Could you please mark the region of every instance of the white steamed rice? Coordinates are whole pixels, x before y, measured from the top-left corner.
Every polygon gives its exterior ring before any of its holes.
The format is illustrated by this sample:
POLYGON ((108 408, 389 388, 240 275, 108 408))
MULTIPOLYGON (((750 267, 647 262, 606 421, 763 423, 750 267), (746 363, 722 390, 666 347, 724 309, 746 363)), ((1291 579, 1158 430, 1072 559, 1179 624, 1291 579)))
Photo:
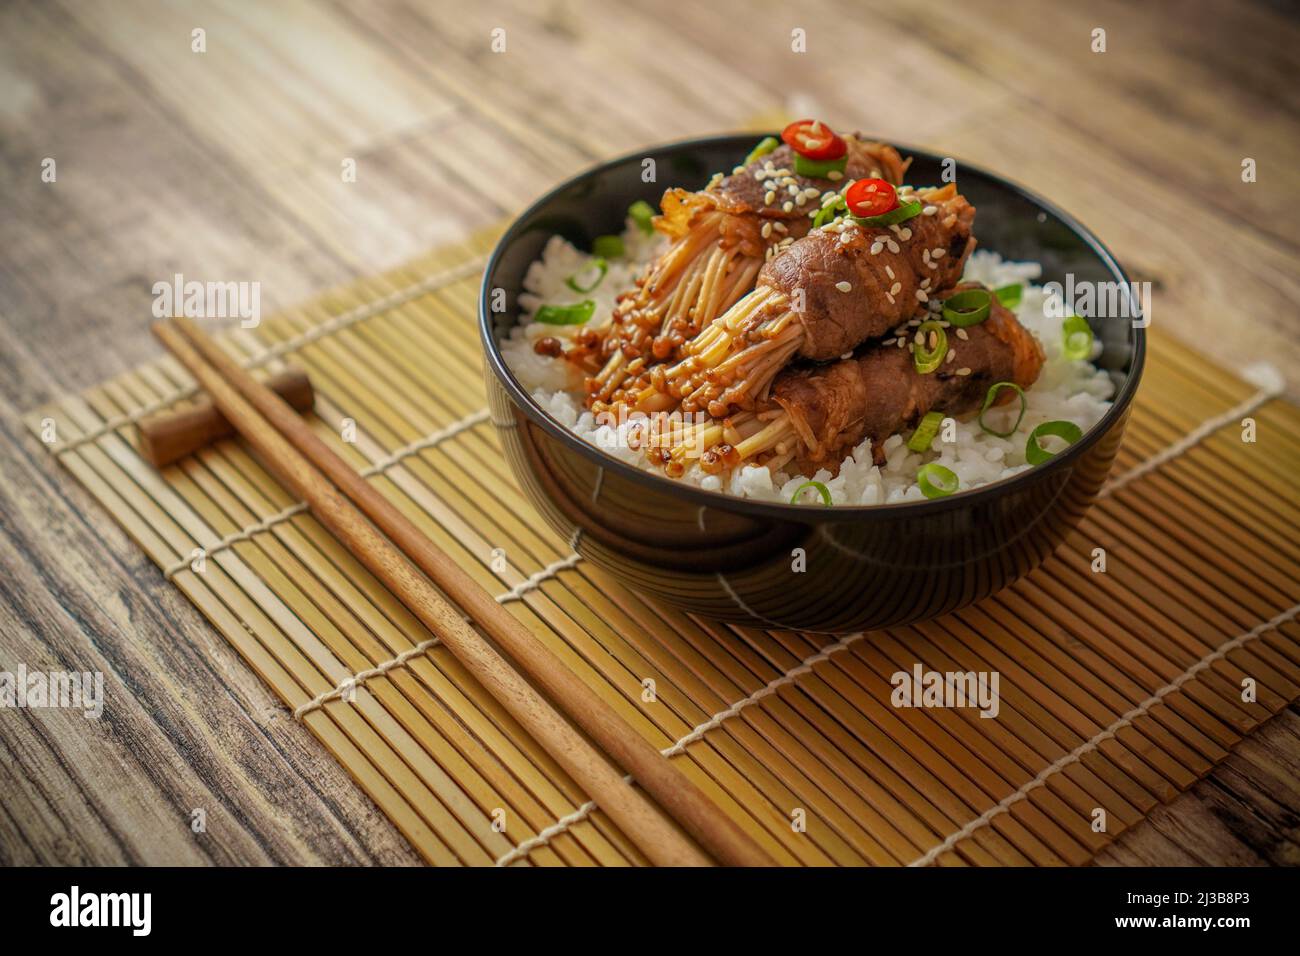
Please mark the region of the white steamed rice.
MULTIPOLYGON (((959 477, 959 490, 969 490, 1016 474, 1030 467, 1024 459, 1027 436, 1036 425, 1053 420, 1069 420, 1086 432, 1107 412, 1114 387, 1110 377, 1087 360, 1069 360, 1062 355, 1060 302, 1047 309, 1049 292, 1031 282, 1042 273, 1039 263, 1009 262, 992 252, 976 251, 968 261, 963 277, 995 288, 1014 283, 1023 284, 1022 300, 1015 311, 1020 322, 1038 337, 1047 357, 1036 385, 1026 391, 1027 410, 1020 428, 1008 439, 984 432, 975 420, 956 423, 954 442, 932 441, 933 452, 910 452, 901 434, 884 441, 888 461, 880 468, 873 464, 869 439, 856 446, 844 460, 835 478, 825 468, 812 477, 826 486, 835 504, 871 505, 924 499, 915 477, 919 466, 932 460, 950 469, 959 477)), ((660 470, 627 444, 628 422, 619 427, 597 423, 595 415, 583 408, 581 377, 565 360, 535 354, 533 343, 544 335, 567 338, 583 326, 557 326, 531 321, 541 304, 564 305, 592 298, 597 306, 589 326, 608 322, 618 293, 631 287, 645 262, 662 246, 658 237, 646 238, 631 223, 623 236, 628 258, 610 262, 607 275, 591 293, 574 293, 565 280, 589 266, 593 258, 558 236, 549 240, 540 259, 529 266, 520 300, 523 316, 501 348, 511 369, 545 411, 582 438, 614 457, 652 471, 660 470)), ((788 501, 808 477, 751 464, 721 475, 707 475, 695 464, 679 480, 710 490, 766 501, 788 501)), ((985 422, 1001 431, 1011 427, 1019 408, 1018 400, 988 411, 985 422)), ((822 500, 811 490, 803 492, 809 502, 822 500)), ((1043 446, 1055 451, 1054 439, 1045 439, 1043 446)), ((1099 341, 1091 358, 1100 353, 1099 341)))

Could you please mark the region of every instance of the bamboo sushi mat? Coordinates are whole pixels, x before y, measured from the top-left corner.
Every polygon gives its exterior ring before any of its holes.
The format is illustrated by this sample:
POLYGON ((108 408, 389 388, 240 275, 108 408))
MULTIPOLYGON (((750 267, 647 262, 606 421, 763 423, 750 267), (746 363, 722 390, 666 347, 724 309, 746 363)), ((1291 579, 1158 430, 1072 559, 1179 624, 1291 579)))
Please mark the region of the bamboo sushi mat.
MULTIPOLYGON (((1155 330, 1148 365, 1111 483, 1078 530, 1040 570, 989 600, 939 621, 838 638, 701 621, 633 594, 576 555, 540 521, 512 481, 485 408, 474 300, 492 234, 358 283, 224 339, 250 367, 274 371, 287 359, 307 370, 317 389, 314 428, 665 753, 783 864, 1078 864, 1208 772, 1242 737, 1300 695, 1300 504, 1292 490, 1300 466, 1300 410, 1234 377, 1155 330), (1001 713, 981 720, 973 709, 893 708, 890 675, 918 663, 931 671, 997 671, 1001 713), (339 440, 345 418, 356 421, 355 443, 339 440), (1242 441, 1245 418, 1255 419, 1256 442, 1242 441), (1105 573, 1091 571, 1098 547, 1105 549, 1105 573)), ((435 639, 281 488, 238 441, 225 441, 159 473, 137 456, 133 421, 194 395, 188 378, 170 356, 26 417, 38 436, 54 423, 52 450, 345 767, 428 861, 437 864, 626 865, 646 860, 435 639)))

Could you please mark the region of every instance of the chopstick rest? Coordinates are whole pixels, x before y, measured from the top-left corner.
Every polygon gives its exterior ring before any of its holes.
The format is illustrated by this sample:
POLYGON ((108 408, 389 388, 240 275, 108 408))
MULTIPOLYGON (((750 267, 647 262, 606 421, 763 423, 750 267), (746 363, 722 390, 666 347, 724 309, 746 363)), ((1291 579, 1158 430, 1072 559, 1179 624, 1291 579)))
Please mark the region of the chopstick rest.
MULTIPOLYGON (((162 412, 142 420, 136 425, 141 455, 156 468, 162 468, 218 440, 232 436, 237 432, 207 397, 202 397, 194 406, 177 411, 162 412)), ((306 373, 296 369, 289 369, 266 378, 265 384, 298 412, 310 411, 314 404, 314 390, 306 373)))

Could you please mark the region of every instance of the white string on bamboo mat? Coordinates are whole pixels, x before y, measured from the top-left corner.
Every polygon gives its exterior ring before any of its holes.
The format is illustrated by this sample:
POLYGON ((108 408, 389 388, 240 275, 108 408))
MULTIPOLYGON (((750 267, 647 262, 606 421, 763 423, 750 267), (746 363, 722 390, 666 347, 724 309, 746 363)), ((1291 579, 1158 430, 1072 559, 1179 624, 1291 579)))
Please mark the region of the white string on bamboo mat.
POLYGON ((365 303, 331 318, 299 335, 267 348, 264 352, 249 360, 249 367, 254 368, 366 319, 388 311, 458 280, 475 274, 482 266, 485 257, 475 256, 458 265, 433 274, 410 285, 402 287, 378 299, 365 303))
MULTIPOLYGON (((553 824, 545 828, 533 837, 526 840, 496 860, 494 865, 498 867, 508 866, 517 860, 525 858, 534 850, 540 848, 575 825, 586 819, 597 807, 595 802, 589 800, 570 813, 560 818, 553 824)), ((631 775, 627 775, 622 779, 626 782, 631 782, 631 775)))
MULTIPOLYGON (((320 708, 326 702, 343 696, 369 679, 383 674, 402 665, 438 643, 437 638, 429 638, 391 659, 347 677, 330 690, 323 692, 293 711, 294 719, 301 719, 305 714, 320 708)), ((562 570, 573 567, 581 559, 576 550, 567 557, 555 562, 532 575, 518 586, 495 597, 496 601, 503 604, 516 600, 555 576, 562 570)), ((581 529, 577 529, 570 541, 571 547, 576 549, 581 536, 581 529)))
MULTIPOLYGON (((336 686, 301 705, 292 712, 295 719, 301 719, 305 714, 318 709, 330 700, 341 697, 371 678, 382 675, 421 654, 438 643, 438 638, 429 638, 393 658, 372 667, 353 674, 339 682, 336 686)), ((530 587, 519 586, 498 596, 494 599, 501 603, 521 599, 523 593, 534 589, 563 569, 574 566, 581 559, 576 553, 532 575, 525 583, 530 587)))
MULTIPOLYGON (((364 477, 374 477, 413 455, 431 448, 487 420, 488 409, 480 409, 431 434, 402 447, 369 466, 360 473, 364 477)), ((273 515, 255 522, 214 542, 211 546, 202 549, 204 557, 210 557, 242 541, 250 539, 255 534, 267 531, 273 527, 307 510, 306 502, 298 502, 273 515)), ((169 579, 190 566, 192 558, 184 557, 163 569, 164 576, 169 579)))
MULTIPOLYGON (((306 512, 309 508, 305 502, 298 502, 283 509, 277 513, 225 536, 208 548, 201 549, 204 558, 220 553, 238 542, 251 539, 255 534, 266 531, 298 514, 306 512)), ((190 557, 184 557, 163 569, 164 577, 170 579, 183 570, 190 567, 194 559, 190 557)))
POLYGON ((1226 642, 1196 662, 1177 678, 1158 690, 1143 702, 1124 714, 1103 730, 1042 770, 1038 775, 977 818, 966 824, 908 866, 927 866, 961 841, 987 825, 995 818, 1026 798, 1032 791, 1045 785, 1048 779, 1065 768, 1072 765, 1122 729, 1147 712, 1167 696, 1180 688, 1199 673, 1230 653, 1300 614, 1300 603, 1226 642))
POLYGON ((465 417, 421 439, 415 441, 382 458, 361 471, 362 477, 372 477, 383 472, 404 460, 423 451, 427 450, 487 420, 489 416, 488 410, 484 408, 465 417))
POLYGON ((582 558, 576 551, 568 556, 551 563, 508 591, 496 597, 497 601, 503 604, 522 599, 527 594, 563 570, 574 567, 582 558))
POLYGON ((429 638, 417 644, 393 658, 371 668, 360 671, 346 678, 329 691, 323 692, 294 710, 293 717, 300 721, 306 714, 318 709, 331 700, 344 697, 365 681, 401 666, 411 659, 424 653, 439 642, 437 638, 429 638))
MULTIPOLYGON (((731 705, 697 726, 660 752, 665 758, 671 758, 685 752, 686 748, 747 707, 769 696, 811 670, 815 666, 864 637, 864 632, 858 632, 846 636, 806 658, 792 669, 768 682, 765 686, 731 705)), ((552 839, 588 817, 596 808, 595 801, 589 801, 496 860, 495 866, 505 866, 525 857, 534 850, 546 844, 552 839)), ((630 782, 634 778, 629 774, 623 779, 630 782)))
POLYGON ((1165 448, 1148 459, 1112 480, 1099 492, 1099 498, 1112 494, 1129 483, 1143 476, 1185 453, 1225 426, 1233 423, 1257 410, 1263 405, 1281 395, 1284 389, 1284 383, 1278 374, 1268 366, 1255 366, 1246 371, 1262 386, 1259 391, 1242 402, 1220 414, 1207 419, 1183 437, 1165 448), (1258 382, 1259 378, 1265 378, 1265 383, 1258 382))
MULTIPOLYGON (((275 359, 312 343, 323 337, 375 316, 475 273, 481 268, 485 257, 475 256, 461 264, 433 274, 380 298, 363 304, 331 318, 312 328, 240 361, 244 369, 255 369, 275 359)), ((54 450, 54 455, 62 455, 194 395, 199 391, 196 385, 190 384, 176 389, 131 411, 106 420, 91 430, 70 440, 54 450)))

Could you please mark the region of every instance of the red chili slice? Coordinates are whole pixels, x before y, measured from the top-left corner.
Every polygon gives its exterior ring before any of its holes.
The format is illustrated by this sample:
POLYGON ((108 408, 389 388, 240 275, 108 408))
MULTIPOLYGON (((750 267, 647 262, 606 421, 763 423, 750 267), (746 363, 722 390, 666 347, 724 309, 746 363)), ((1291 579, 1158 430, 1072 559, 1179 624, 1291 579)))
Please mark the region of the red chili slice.
POLYGON ((885 180, 869 178, 857 180, 851 184, 845 194, 846 203, 851 213, 860 217, 870 217, 884 214, 898 207, 899 201, 894 186, 885 180))
POLYGON ((782 131, 782 140, 800 154, 810 159, 823 160, 833 160, 844 156, 847 150, 845 142, 826 124, 816 120, 800 120, 789 125, 782 131))

